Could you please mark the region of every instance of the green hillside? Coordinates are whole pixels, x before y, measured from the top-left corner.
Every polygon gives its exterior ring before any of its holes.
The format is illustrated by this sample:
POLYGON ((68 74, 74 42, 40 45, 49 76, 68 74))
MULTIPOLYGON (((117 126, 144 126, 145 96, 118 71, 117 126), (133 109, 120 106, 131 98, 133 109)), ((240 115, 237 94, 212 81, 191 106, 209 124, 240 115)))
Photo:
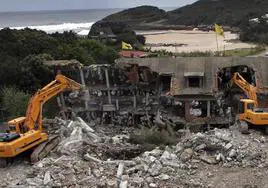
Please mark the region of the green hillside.
POLYGON ((168 12, 168 19, 167 23, 171 24, 188 25, 210 24, 217 23, 230 26, 239 26, 242 20, 246 18, 253 18, 268 13, 268 0, 200 0, 193 4, 179 8, 175 10, 168 12))
POLYGON ((163 27, 170 26, 178 25, 195 26, 205 24, 203 25, 208 25, 218 23, 228 26, 240 26, 242 19, 249 19, 261 16, 268 13, 268 0, 200 0, 192 4, 167 12, 163 10, 156 7, 150 6, 141 6, 124 10, 120 12, 111 15, 103 19, 105 21, 115 21, 124 22, 128 24, 134 28, 139 28, 143 25, 156 24, 163 27))
POLYGON ((128 9, 122 11, 111 15, 103 19, 103 20, 108 21, 118 21, 131 23, 133 24, 148 23, 160 20, 166 17, 167 15, 165 11, 156 7, 152 6, 141 6, 137 7, 128 9))

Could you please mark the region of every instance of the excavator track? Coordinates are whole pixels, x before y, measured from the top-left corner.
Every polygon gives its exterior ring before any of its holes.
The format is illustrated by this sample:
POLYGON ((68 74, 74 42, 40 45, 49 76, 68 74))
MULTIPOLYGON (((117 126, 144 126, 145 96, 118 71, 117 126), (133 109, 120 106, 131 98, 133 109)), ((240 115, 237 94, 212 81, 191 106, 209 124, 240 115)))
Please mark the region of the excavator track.
POLYGON ((59 136, 52 136, 48 138, 48 140, 42 143, 34 149, 33 153, 31 155, 31 162, 34 163, 35 163, 46 157, 50 152, 52 150, 59 144, 60 140, 59 136))
POLYGON ((0 158, 0 168, 6 168, 8 164, 8 162, 7 158, 0 158))
POLYGON ((240 128, 240 132, 243 134, 249 134, 249 130, 248 123, 245 121, 241 121, 243 120, 239 121, 240 128))

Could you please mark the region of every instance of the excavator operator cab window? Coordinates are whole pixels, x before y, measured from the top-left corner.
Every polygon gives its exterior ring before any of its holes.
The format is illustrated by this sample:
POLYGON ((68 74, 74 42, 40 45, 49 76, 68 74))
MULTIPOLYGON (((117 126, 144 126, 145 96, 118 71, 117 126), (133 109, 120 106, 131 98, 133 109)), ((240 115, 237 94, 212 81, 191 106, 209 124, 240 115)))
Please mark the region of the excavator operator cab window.
POLYGON ((247 103, 247 109, 250 110, 254 111, 254 103, 247 103))
POLYGON ((238 112, 239 114, 243 114, 244 113, 244 109, 245 103, 241 101, 240 100, 238 108, 238 112))
POLYGON ((9 124, 9 132, 16 132, 16 125, 14 124, 9 124))

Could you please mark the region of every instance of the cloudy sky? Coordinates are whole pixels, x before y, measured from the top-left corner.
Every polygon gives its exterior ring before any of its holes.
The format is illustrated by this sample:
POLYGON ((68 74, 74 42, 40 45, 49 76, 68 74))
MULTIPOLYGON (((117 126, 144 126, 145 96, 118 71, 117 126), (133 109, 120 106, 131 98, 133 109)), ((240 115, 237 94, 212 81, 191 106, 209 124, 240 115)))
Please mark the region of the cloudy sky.
POLYGON ((133 7, 141 5, 152 5, 160 7, 178 7, 195 2, 197 0, 0 0, 1 5, 0 6, 0 12, 13 11, 30 11, 45 10, 80 9, 86 9, 107 8, 124 8, 133 7))

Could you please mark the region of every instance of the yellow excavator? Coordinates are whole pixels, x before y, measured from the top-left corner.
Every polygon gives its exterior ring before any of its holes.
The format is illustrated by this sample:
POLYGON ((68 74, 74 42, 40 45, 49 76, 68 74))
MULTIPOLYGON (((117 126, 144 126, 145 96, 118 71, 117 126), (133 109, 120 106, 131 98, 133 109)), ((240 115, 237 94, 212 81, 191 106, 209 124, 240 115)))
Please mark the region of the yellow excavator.
POLYGON ((261 126, 265 129, 265 133, 268 133, 268 112, 267 110, 263 108, 259 108, 258 105, 257 94, 258 88, 254 86, 249 83, 237 72, 235 72, 230 82, 230 87, 235 84, 236 85, 246 94, 248 99, 240 99, 238 109, 238 123, 240 124, 241 132, 246 134, 249 133, 248 130, 248 125, 257 126, 261 126))
POLYGON ((28 150, 33 149, 31 156, 32 161, 35 162, 46 156, 50 151, 52 149, 58 144, 59 140, 56 136, 49 138, 47 133, 43 131, 42 126, 42 110, 43 104, 53 97, 62 92, 68 90, 79 90, 83 87, 80 84, 60 74, 58 74, 54 80, 36 93, 30 100, 27 108, 26 117, 20 117, 12 120, 8 122, 8 132, 4 133, 0 133, 0 166, 4 168, 7 164, 8 159, 14 157, 23 152, 28 150))

